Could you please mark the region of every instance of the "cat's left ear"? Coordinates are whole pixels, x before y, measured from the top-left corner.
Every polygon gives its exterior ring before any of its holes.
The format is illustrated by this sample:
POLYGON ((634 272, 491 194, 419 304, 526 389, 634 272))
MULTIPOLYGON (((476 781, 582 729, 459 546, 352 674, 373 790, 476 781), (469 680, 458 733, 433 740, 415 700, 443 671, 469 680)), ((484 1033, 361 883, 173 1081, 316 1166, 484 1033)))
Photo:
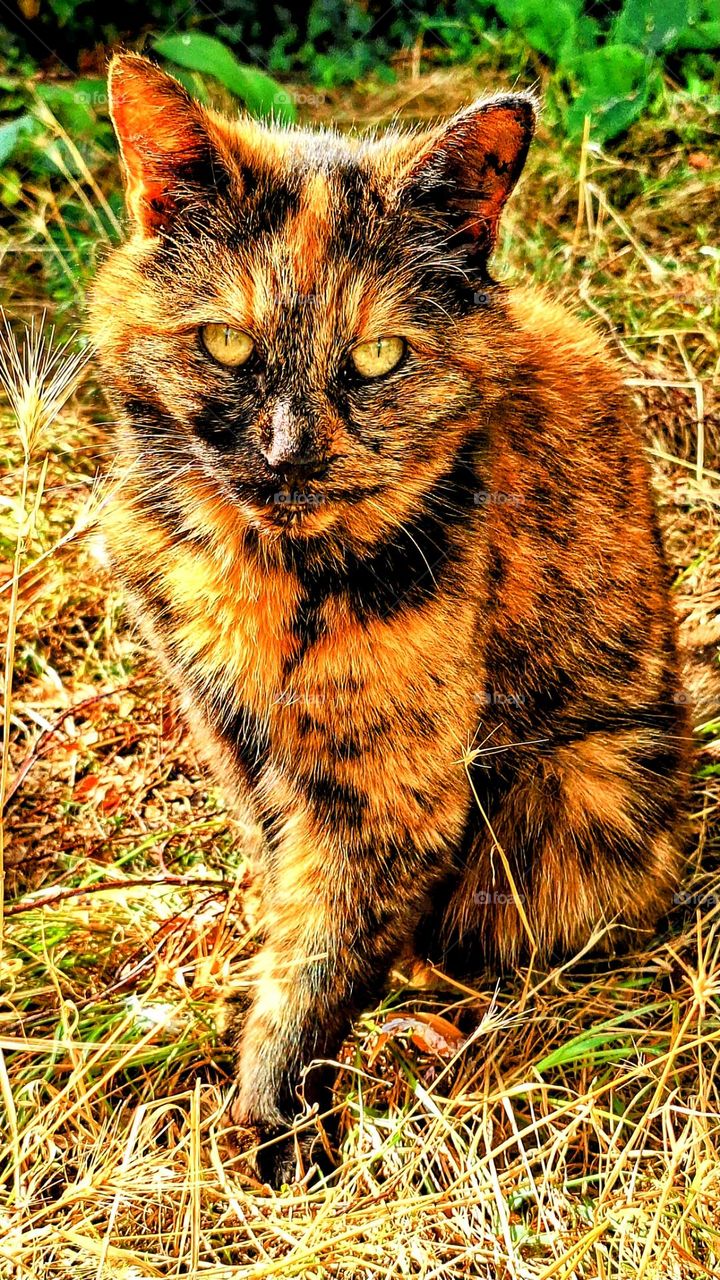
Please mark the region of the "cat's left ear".
POLYGON ((452 118, 446 125, 424 137, 414 149, 405 145, 400 174, 396 173, 400 198, 447 214, 457 236, 464 241, 474 257, 486 258, 494 247, 501 214, 524 166, 536 124, 537 104, 532 94, 516 93, 478 101, 452 118))
POLYGON ((128 211, 141 230, 149 235, 158 235, 169 230, 178 212, 202 192, 215 185, 223 172, 210 133, 210 120, 202 108, 179 83, 146 58, 136 54, 122 54, 114 57, 110 65, 108 80, 110 113, 120 147, 128 211))

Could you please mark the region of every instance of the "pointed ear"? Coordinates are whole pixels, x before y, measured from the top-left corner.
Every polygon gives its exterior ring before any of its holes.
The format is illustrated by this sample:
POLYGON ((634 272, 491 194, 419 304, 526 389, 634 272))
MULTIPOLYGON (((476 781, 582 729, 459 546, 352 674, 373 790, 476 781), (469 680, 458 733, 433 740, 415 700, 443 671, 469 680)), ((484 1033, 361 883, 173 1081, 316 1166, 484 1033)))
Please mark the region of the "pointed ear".
POLYGON ((405 143, 399 187, 401 198, 447 215, 454 229, 453 237, 463 241, 474 256, 485 259, 494 247, 501 214, 524 166, 536 122, 536 101, 531 95, 520 93, 500 96, 475 103, 455 116, 443 127, 425 136, 413 156, 408 156, 405 143))
POLYGON ((214 185, 216 171, 212 145, 203 111, 180 84, 147 59, 135 54, 116 55, 110 65, 108 82, 110 113, 119 144, 126 189, 126 202, 129 213, 146 234, 155 235, 168 230, 179 208, 195 188, 214 185))

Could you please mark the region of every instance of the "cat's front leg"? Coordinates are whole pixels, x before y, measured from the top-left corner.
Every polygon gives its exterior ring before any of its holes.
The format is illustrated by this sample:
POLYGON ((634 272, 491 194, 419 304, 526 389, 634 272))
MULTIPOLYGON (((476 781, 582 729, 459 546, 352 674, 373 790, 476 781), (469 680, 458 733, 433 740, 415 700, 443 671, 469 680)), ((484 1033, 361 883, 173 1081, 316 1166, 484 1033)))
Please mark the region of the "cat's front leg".
MULTIPOLYGON (((320 840, 301 815, 286 823, 287 838, 277 848, 269 877, 265 945, 256 958, 254 1000, 241 1035, 238 1056, 238 1094, 231 1112, 236 1123, 254 1126, 265 1145, 257 1155, 259 1176, 276 1186, 296 1179, 296 1137, 287 1131, 301 1106, 300 1087, 305 1069, 315 1059, 336 1055, 355 1013, 380 993, 392 963, 414 927, 437 871, 428 857, 395 847, 342 849, 327 840, 320 840)), ((304 1078, 304 1101, 322 1106, 329 1100, 329 1078, 316 1068, 304 1078)))

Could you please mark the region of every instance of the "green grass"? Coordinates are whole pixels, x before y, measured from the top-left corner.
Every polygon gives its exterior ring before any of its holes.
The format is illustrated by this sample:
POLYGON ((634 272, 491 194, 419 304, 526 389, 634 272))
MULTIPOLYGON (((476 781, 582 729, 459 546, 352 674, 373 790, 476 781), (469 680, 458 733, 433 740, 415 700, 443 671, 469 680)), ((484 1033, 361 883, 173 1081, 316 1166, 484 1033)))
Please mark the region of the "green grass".
MULTIPOLYGON (((497 257, 500 274, 545 285, 596 323, 623 357, 642 403, 667 546, 677 570, 675 594, 699 722, 711 726, 700 738, 685 895, 650 946, 605 963, 581 956, 547 973, 532 969, 437 990, 413 990, 398 974, 384 1004, 362 1017, 340 1055, 336 1096, 342 1163, 330 1183, 272 1194, 257 1184, 245 1159, 254 1135, 231 1131, 225 1110, 232 1075, 220 1007, 230 985, 240 998, 254 939, 243 852, 247 833, 227 813, 196 759, 150 656, 144 653, 98 541, 95 520, 107 493, 110 454, 101 399, 90 367, 26 451, 11 409, 2 407, 0 534, 9 585, 0 593, 16 662, 6 701, 5 913, 0 961, 0 1277, 44 1279, 171 1277, 492 1277, 666 1280, 720 1272, 720 886, 718 879, 718 645, 720 456, 716 402, 718 262, 700 249, 720 244, 714 173, 719 156, 711 109, 688 95, 668 93, 663 117, 641 121, 612 155, 571 143, 544 124, 497 257)), ((77 191, 28 187, 10 232, 3 291, 15 327, 47 306, 66 329, 79 314, 76 248, 66 211, 77 191), (68 246, 64 269, 45 253, 49 237, 68 246)), ((316 109, 320 120, 382 122, 396 112, 425 119, 453 109, 480 87, 475 73, 442 73, 369 92, 361 86, 316 109)), ((116 192, 110 162, 82 179, 88 201, 116 192)))

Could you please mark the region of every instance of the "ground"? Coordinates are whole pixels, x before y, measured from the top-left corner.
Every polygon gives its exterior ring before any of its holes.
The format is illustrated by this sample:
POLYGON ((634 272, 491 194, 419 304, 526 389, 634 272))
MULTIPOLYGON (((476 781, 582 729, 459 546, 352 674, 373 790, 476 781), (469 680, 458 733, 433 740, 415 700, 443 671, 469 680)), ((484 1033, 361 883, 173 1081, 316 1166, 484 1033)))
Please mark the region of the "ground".
MULTIPOLYGON (((712 386, 718 363, 720 244, 715 174, 720 153, 710 108, 669 86, 664 104, 610 153, 563 139, 561 127, 543 124, 496 259, 496 274, 545 286, 594 322, 624 359, 642 406, 666 543, 677 570, 675 589, 699 741, 686 881, 651 947, 600 964, 582 956, 548 973, 535 968, 436 991, 412 989, 399 972, 382 1007, 363 1016, 342 1052, 335 1098, 342 1140, 340 1168, 330 1182, 273 1193, 257 1185, 243 1156, 253 1135, 231 1134, 224 1109, 231 1075, 219 1011, 229 982, 239 985, 253 944, 243 854, 244 837, 200 767, 149 655, 144 653, 97 535, 97 519, 112 487, 106 411, 90 363, 74 374, 62 352, 53 368, 25 369, 46 392, 32 404, 6 342, 2 361, 17 404, 2 406, 0 528, 7 627, 3 767, 5 894, 0 982, 0 1277, 63 1280, 70 1277, 424 1277, 700 1277, 720 1271, 720 883, 717 872, 720 705, 715 681, 720 593, 720 431, 712 386)), ((6 240, 5 305, 16 335, 46 305, 65 328, 82 281, 57 196, 30 184, 6 240)), ((341 126, 445 114, 488 84, 455 71, 321 101, 307 95, 306 115, 341 126)), ((75 177, 76 201, 95 211, 117 180, 108 166, 75 177)), ((102 243, 112 219, 88 214, 87 240, 102 243)))

